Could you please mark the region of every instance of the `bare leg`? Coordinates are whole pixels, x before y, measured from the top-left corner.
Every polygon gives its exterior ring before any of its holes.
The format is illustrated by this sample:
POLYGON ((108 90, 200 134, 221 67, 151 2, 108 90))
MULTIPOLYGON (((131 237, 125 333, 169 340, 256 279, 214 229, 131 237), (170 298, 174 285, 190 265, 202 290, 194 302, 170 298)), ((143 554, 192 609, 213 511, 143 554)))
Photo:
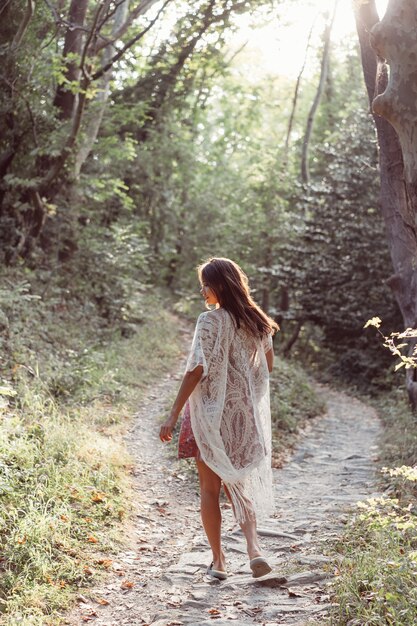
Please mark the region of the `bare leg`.
MULTIPOLYGON (((246 520, 245 522, 240 524, 243 533, 246 539, 248 555, 250 560, 261 555, 262 554, 258 539, 256 521, 256 516, 249 501, 247 501, 249 510, 251 514, 246 520)), ((225 492, 233 507, 231 499, 230 494, 226 486, 224 486, 225 492)))
POLYGON ((246 539, 247 545, 247 550, 250 561, 251 560, 256 557, 261 556, 261 550, 258 539, 256 523, 256 519, 250 519, 240 525, 243 533, 246 539))
POLYGON ((202 523, 208 539, 213 555, 213 569, 223 571, 226 569, 225 558, 221 548, 221 514, 219 500, 221 485, 221 479, 202 461, 196 460, 200 482, 201 512, 202 523))

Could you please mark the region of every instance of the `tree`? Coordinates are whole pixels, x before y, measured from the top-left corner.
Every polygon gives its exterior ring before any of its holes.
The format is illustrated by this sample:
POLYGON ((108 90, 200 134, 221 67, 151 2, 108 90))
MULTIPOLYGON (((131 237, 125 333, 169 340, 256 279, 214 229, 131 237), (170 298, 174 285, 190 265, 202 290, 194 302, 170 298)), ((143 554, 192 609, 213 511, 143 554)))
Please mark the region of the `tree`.
MULTIPOLYGON (((417 201, 417 111, 416 103, 417 77, 415 70, 417 54, 417 14, 414 0, 390 0, 385 16, 380 22, 374 0, 356 0, 354 6, 365 81, 377 131, 381 182, 380 206, 385 226, 394 272, 389 281, 401 310, 405 327, 417 327, 417 232, 416 223, 417 201), (390 66, 389 73, 386 64, 390 66)), ((417 409, 417 371, 409 368, 406 375, 407 391, 413 408, 417 409)), ((416 340, 410 342, 409 349, 412 355, 416 340)))
MULTIPOLYGON (((0 56, 3 70, 0 74, 1 107, 0 126, 0 236, 5 262, 12 262, 19 256, 27 257, 43 231, 47 216, 55 211, 55 197, 64 198, 67 185, 73 174, 72 160, 77 152, 79 139, 83 132, 83 121, 99 82, 154 25, 170 0, 165 0, 152 19, 142 19, 155 0, 136 0, 120 19, 120 8, 127 3, 123 0, 115 3, 104 0, 94 3, 89 0, 72 0, 56 6, 50 2, 38 3, 28 1, 25 9, 16 10, 9 2, 1 9, 2 17, 0 24, 0 56)), ((90 145, 94 139, 91 132, 90 145)))
POLYGON ((333 11, 331 17, 327 14, 323 37, 323 46, 320 71, 320 77, 315 96, 311 105, 307 120, 302 149, 301 164, 301 179, 304 184, 310 183, 309 158, 309 146, 314 120, 325 86, 329 69, 330 46, 331 40, 331 34, 337 6, 337 0, 334 3, 333 11))

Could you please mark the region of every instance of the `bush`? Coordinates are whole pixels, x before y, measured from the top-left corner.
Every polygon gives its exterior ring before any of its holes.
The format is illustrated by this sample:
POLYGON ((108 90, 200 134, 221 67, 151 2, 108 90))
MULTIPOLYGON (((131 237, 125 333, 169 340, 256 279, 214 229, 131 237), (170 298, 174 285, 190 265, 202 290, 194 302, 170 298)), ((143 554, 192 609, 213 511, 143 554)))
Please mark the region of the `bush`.
POLYGON ((324 412, 325 404, 308 381, 306 372, 294 363, 277 358, 270 378, 271 392, 271 410, 274 457, 275 466, 282 464, 283 457, 289 446, 295 442, 298 431, 305 425, 306 421, 324 412))

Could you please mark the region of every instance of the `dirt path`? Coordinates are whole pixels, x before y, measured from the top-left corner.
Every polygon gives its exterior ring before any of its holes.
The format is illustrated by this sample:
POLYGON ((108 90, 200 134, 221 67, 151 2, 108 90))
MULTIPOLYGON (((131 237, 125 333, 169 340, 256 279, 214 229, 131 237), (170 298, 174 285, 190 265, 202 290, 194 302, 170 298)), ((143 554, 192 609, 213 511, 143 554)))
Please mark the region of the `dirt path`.
POLYGON ((200 525, 197 489, 184 463, 176 461, 158 439, 159 417, 164 411, 166 399, 173 396, 178 386, 178 378, 167 377, 141 407, 128 439, 129 448, 137 463, 135 482, 137 495, 137 525, 131 532, 130 551, 114 556, 113 573, 103 585, 82 597, 66 622, 74 626, 90 622, 98 626, 182 626, 201 626, 215 623, 219 626, 259 624, 263 626, 324 624, 329 606, 328 583, 332 573, 326 555, 326 542, 340 533, 349 506, 371 494, 373 489, 376 442, 380 426, 374 410, 353 398, 325 387, 317 389, 326 398, 328 413, 310 425, 288 463, 280 470, 275 470, 276 514, 259 528, 264 547, 274 567, 272 574, 258 581, 251 578, 242 536, 234 523, 228 504, 223 504, 225 521, 223 533, 230 574, 226 581, 211 580, 204 573, 210 561, 210 552, 200 525))

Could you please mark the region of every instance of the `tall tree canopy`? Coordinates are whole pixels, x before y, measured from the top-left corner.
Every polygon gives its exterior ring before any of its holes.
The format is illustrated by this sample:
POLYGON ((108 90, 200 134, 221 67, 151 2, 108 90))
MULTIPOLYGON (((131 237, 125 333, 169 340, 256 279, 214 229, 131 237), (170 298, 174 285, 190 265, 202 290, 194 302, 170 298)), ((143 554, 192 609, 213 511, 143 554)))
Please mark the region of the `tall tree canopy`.
MULTIPOLYGON (((193 3, 177 0, 78 0, 7 3, 0 9, 1 100, 0 135, 0 252, 2 264, 58 273, 63 284, 77 284, 77 298, 89 293, 106 321, 133 315, 129 300, 139 285, 162 285, 184 296, 196 288, 193 268, 205 255, 220 254, 236 258, 254 277, 255 298, 282 324, 281 346, 285 355, 326 353, 344 375, 381 379, 380 359, 371 355, 358 367, 359 355, 368 354, 370 343, 362 334, 362 325, 376 310, 395 325, 396 308, 385 286, 390 274, 381 221, 377 219, 378 167, 372 128, 360 111, 366 111, 358 52, 352 42, 334 44, 331 33, 333 14, 324 14, 311 26, 302 68, 295 80, 285 72, 272 75, 253 69, 250 46, 233 46, 231 35, 245 12, 283 24, 288 3, 233 0, 199 0, 193 3)), ((401 259, 401 250, 390 244, 395 258, 401 259)))

